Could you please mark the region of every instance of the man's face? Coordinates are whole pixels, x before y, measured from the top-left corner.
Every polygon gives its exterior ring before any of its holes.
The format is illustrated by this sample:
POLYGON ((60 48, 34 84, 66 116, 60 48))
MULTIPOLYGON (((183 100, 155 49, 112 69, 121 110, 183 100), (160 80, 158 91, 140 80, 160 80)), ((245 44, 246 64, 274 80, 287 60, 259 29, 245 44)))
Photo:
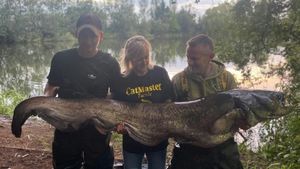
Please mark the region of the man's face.
POLYGON ((84 28, 78 35, 78 40, 80 48, 86 51, 87 52, 92 52, 96 50, 98 46, 101 41, 103 34, 100 30, 98 33, 93 32, 91 29, 87 28, 84 28))
POLYGON ((200 44, 198 45, 193 47, 187 46, 186 53, 188 60, 188 62, 189 66, 196 67, 201 67, 201 66, 209 64, 209 63, 212 59, 214 56, 214 54, 210 47, 208 45, 204 45, 200 44))

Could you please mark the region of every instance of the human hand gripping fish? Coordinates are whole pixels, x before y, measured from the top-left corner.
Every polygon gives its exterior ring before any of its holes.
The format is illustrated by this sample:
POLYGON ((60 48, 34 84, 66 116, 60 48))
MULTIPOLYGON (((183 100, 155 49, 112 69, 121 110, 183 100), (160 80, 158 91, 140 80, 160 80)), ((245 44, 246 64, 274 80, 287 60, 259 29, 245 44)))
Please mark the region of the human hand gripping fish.
POLYGON ((224 142, 233 136, 236 131, 240 128, 248 129, 261 122, 277 118, 287 114, 284 104, 284 95, 280 92, 260 90, 230 90, 230 91, 218 93, 198 100, 186 102, 164 103, 155 103, 151 104, 145 103, 129 103, 106 99, 88 98, 90 99, 64 99, 52 97, 35 97, 25 100, 16 106, 14 113, 12 124, 12 133, 17 137, 21 137, 22 126, 30 116, 38 116, 61 131, 70 132, 77 130, 87 124, 91 123, 102 132, 115 130, 117 125, 122 123, 130 136, 137 141, 143 144, 151 146, 155 145, 168 138, 173 138, 180 142, 185 142, 202 147, 213 147, 224 142))

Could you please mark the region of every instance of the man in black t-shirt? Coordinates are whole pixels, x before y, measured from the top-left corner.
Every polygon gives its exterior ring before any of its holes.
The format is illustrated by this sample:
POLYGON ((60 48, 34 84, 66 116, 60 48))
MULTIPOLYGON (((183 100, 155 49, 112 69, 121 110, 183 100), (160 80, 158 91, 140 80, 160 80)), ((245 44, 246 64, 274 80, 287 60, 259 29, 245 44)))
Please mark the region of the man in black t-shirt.
MULTIPOLYGON (((116 79, 118 79, 120 75, 120 68, 118 62, 110 54, 99 51, 97 47, 101 43, 103 36, 102 28, 100 19, 96 16, 91 14, 83 14, 78 20, 76 25, 77 29, 77 36, 79 44, 79 47, 59 52, 55 54, 52 60, 50 71, 44 93, 48 96, 56 96, 58 93, 58 97, 63 98, 70 99, 91 98, 89 97, 105 98, 107 95, 109 87, 111 92, 114 92, 114 86, 116 79)), ((79 169, 83 167, 89 169, 112 169, 113 165, 113 151, 109 146, 110 134, 104 135, 97 131, 94 126, 88 125, 75 132, 68 133, 55 130, 52 149, 53 157, 53 167, 56 169, 79 169)))

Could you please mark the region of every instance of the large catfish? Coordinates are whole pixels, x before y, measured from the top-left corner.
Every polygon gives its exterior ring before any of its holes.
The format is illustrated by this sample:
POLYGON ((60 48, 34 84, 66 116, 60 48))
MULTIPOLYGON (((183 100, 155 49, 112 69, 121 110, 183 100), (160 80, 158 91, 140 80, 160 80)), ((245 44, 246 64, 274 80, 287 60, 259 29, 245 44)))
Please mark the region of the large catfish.
POLYGON ((143 103, 129 103, 105 99, 64 99, 52 97, 35 97, 22 101, 15 109, 12 124, 12 133, 17 137, 21 137, 21 127, 28 118, 33 115, 38 116, 59 130, 67 132, 75 131, 87 124, 92 124, 101 131, 112 131, 118 123, 123 123, 130 136, 137 141, 146 145, 155 145, 168 138, 175 138, 176 141, 188 143, 202 147, 212 147, 222 143, 232 137, 239 127, 246 129, 251 127, 260 122, 280 117, 286 114, 284 107, 284 95, 280 92, 256 90, 252 91, 246 90, 230 90, 232 91, 223 92, 193 101, 155 104, 143 103))

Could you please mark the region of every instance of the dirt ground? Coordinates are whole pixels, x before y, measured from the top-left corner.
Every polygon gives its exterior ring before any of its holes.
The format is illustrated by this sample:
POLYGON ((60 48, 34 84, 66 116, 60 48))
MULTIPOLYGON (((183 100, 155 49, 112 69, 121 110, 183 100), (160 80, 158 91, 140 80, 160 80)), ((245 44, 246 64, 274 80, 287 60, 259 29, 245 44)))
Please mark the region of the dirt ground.
POLYGON ((24 125, 23 129, 23 133, 21 138, 15 138, 11 131, 11 120, 7 118, 0 117, 0 169, 12 169, 47 168, 52 168, 51 161, 52 163, 51 146, 52 137, 54 129, 51 126, 40 120, 34 119, 30 120, 24 125))
MULTIPOLYGON (((35 168, 44 169, 52 169, 52 162, 51 145, 53 137, 54 128, 40 119, 32 118, 26 122, 22 129, 22 134, 21 138, 15 138, 11 131, 11 119, 2 117, 0 117, 0 169, 31 169, 35 168)), ((112 141, 115 151, 115 155, 116 161, 122 161, 120 140, 115 137, 116 143, 112 141)))
MULTIPOLYGON (((41 169, 52 169, 52 160, 51 147, 53 136, 54 129, 52 126, 41 120, 36 118, 30 118, 23 126, 22 134, 21 138, 15 138, 11 131, 11 119, 0 116, 0 169, 32 169, 36 168, 41 169)), ((122 165, 121 139, 120 135, 113 134, 112 138, 111 143, 114 148, 115 158, 115 166, 122 165)), ((171 145, 168 148, 168 159, 170 159, 171 153, 171 145)))

